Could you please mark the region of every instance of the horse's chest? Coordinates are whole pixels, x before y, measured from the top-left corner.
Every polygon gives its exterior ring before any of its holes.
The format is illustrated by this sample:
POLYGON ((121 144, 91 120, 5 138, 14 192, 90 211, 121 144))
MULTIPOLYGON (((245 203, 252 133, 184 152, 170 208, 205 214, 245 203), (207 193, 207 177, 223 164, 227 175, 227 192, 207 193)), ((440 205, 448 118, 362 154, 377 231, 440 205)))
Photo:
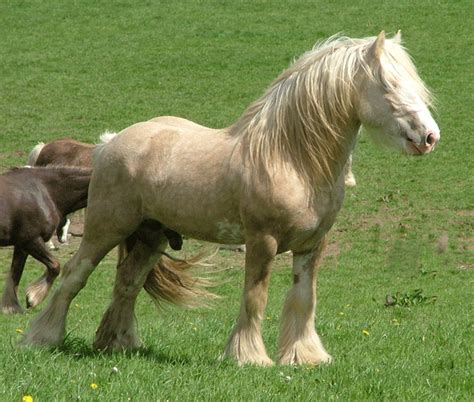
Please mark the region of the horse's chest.
POLYGON ((293 250, 295 252, 302 252, 313 248, 326 234, 330 229, 334 223, 337 215, 341 207, 343 198, 343 193, 337 191, 318 197, 311 207, 301 208, 288 233, 288 237, 285 242, 284 248, 293 250))

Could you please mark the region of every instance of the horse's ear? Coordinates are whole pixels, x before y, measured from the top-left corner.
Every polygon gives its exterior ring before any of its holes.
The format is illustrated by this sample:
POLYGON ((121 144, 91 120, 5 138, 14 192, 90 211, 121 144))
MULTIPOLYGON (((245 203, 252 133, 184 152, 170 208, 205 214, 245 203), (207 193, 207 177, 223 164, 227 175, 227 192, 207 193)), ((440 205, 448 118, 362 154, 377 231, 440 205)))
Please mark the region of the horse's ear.
POLYGON ((379 61, 381 56, 382 55, 385 42, 385 32, 381 31, 374 42, 370 47, 368 51, 368 54, 370 58, 374 61, 379 61))
POLYGON ((399 45, 401 44, 402 40, 401 34, 401 30, 400 31, 399 29, 393 38, 393 42, 399 45))

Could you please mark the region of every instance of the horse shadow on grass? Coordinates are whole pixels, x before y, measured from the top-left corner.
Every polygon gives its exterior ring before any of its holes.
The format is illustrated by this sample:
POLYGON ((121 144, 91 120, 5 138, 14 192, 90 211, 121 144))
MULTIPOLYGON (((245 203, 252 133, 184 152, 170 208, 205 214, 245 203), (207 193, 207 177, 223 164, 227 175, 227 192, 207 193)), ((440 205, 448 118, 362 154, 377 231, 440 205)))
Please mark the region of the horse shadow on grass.
MULTIPOLYGON (((196 359, 184 354, 181 350, 180 354, 166 353, 152 346, 143 346, 133 350, 114 351, 100 350, 94 349, 90 343, 83 338, 67 336, 63 344, 59 346, 50 348, 51 352, 59 353, 77 360, 88 359, 97 359, 107 357, 119 357, 129 359, 143 359, 154 363, 175 366, 186 366, 192 364, 196 359)), ((217 365, 226 365, 231 363, 227 360, 223 361, 217 358, 203 358, 200 356, 199 361, 213 367, 217 365)))

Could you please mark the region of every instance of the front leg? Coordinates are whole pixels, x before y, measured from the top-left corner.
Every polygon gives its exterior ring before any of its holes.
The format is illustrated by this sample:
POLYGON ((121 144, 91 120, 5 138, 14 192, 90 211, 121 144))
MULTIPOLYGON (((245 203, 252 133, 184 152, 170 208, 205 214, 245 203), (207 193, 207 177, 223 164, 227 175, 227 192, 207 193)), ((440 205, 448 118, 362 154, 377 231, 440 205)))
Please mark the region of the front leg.
POLYGON ((356 180, 354 175, 352 171, 352 154, 350 154, 348 159, 344 167, 344 181, 346 186, 351 187, 355 187, 356 185, 356 180))
POLYGON ((315 329, 316 283, 316 278, 319 265, 322 258, 322 253, 326 245, 326 241, 324 238, 313 251, 305 254, 293 254, 293 287, 289 292, 283 309, 282 324, 279 342, 279 363, 284 364, 317 364, 331 361, 331 357, 325 350, 315 329))
POLYGON ((271 265, 276 254, 277 248, 277 242, 273 237, 266 235, 259 236, 247 241, 246 245, 245 278, 244 290, 239 317, 227 345, 224 355, 235 358, 240 365, 247 363, 262 365, 272 365, 273 361, 267 355, 261 333, 261 324, 267 301, 268 286, 269 282, 271 265))
POLYGON ((23 308, 20 306, 17 295, 19 283, 21 278, 28 255, 24 250, 17 246, 15 246, 9 275, 8 276, 5 283, 5 287, 0 305, 1 311, 5 314, 10 314, 23 313, 23 308))

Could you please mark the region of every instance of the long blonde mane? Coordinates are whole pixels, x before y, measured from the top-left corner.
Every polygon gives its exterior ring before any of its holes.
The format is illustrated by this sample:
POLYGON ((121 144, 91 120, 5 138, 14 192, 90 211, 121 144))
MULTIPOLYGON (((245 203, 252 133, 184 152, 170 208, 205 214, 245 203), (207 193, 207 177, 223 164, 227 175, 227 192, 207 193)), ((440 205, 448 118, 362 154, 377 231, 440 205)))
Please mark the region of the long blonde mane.
MULTIPOLYGON (((336 36, 316 45, 313 49, 302 56, 277 78, 262 97, 249 106, 242 116, 231 129, 231 134, 243 136, 243 143, 248 149, 250 161, 254 166, 261 166, 268 172, 276 165, 287 162, 291 163, 304 181, 313 188, 322 183, 332 184, 335 180, 334 161, 342 168, 345 162, 343 155, 347 146, 343 144, 344 136, 348 124, 361 125, 358 121, 350 122, 353 117, 357 73, 362 69, 389 91, 396 91, 396 79, 380 68, 374 69, 369 63, 366 56, 368 48, 374 43, 375 37, 360 39, 354 39, 336 36)), ((418 76, 416 69, 403 47, 392 40, 387 40, 383 51, 387 61, 397 67, 394 71, 398 74, 408 75, 416 85, 415 89, 427 104, 431 104, 430 93, 418 76)))

